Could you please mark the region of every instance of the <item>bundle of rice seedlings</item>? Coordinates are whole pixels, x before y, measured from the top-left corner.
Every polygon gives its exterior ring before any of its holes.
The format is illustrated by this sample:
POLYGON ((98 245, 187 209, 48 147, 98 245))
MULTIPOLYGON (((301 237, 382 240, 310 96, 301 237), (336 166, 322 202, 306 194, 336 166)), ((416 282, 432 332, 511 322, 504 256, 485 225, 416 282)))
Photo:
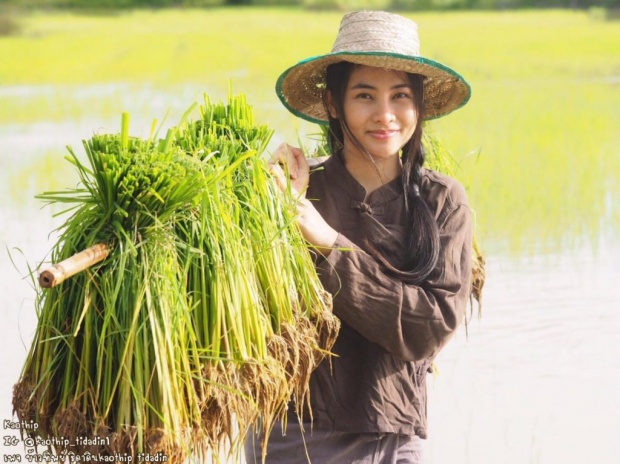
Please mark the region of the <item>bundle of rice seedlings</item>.
POLYGON ((179 461, 185 457, 194 439, 194 430, 200 424, 200 414, 193 388, 194 374, 199 371, 198 360, 181 347, 193 346, 193 335, 174 225, 194 204, 203 186, 203 174, 196 161, 174 150, 162 151, 157 143, 128 137, 128 127, 125 123, 120 135, 94 135, 84 146, 90 167, 82 163, 71 149, 69 159, 77 168, 81 181, 81 188, 40 195, 44 200, 71 204, 73 213, 62 227, 59 240, 52 252, 52 260, 58 262, 96 243, 105 243, 112 252, 106 260, 58 286, 39 293, 36 303, 39 320, 34 340, 19 382, 14 389, 14 409, 21 420, 34 421, 40 425, 39 432, 43 436, 63 438, 67 442, 55 446, 57 452, 91 453, 121 459, 141 453, 164 453, 170 460, 179 461))
POLYGON ((289 399, 294 398, 299 411, 307 398, 310 373, 331 348, 339 326, 331 311, 331 301, 320 285, 308 248, 295 224, 294 198, 282 194, 271 177, 263 154, 272 132, 265 126, 255 124, 251 110, 243 96, 230 97, 228 104, 212 104, 206 96, 200 119, 170 131, 165 141, 130 139, 126 122, 118 135, 97 135, 83 143, 89 164, 83 164, 71 149, 69 159, 76 167, 82 181, 77 189, 40 195, 45 200, 73 205, 51 257, 57 263, 95 244, 104 244, 110 252, 105 260, 62 283, 40 293, 36 302, 39 318, 36 334, 20 379, 14 390, 13 406, 20 420, 38 422, 40 435, 65 438, 68 444, 54 446, 56 452, 94 453, 121 461, 161 453, 168 462, 180 462, 191 456, 217 455, 224 446, 236 455, 250 425, 259 418, 267 436, 277 418, 283 418, 289 399))
POLYGON ((195 306, 192 312, 196 331, 206 360, 204 378, 210 379, 200 392, 204 426, 212 448, 224 435, 237 450, 248 428, 258 417, 267 437, 276 419, 282 419, 292 397, 300 415, 308 393, 309 375, 334 343, 339 321, 331 314, 331 298, 320 286, 307 245, 296 226, 294 198, 281 194, 262 155, 273 132, 266 126, 255 124, 252 112, 243 95, 229 97, 228 104, 212 104, 207 98, 200 109, 201 118, 178 132, 175 143, 189 155, 205 160, 218 179, 204 193, 195 217, 179 226, 179 235, 187 243, 188 291, 195 306))

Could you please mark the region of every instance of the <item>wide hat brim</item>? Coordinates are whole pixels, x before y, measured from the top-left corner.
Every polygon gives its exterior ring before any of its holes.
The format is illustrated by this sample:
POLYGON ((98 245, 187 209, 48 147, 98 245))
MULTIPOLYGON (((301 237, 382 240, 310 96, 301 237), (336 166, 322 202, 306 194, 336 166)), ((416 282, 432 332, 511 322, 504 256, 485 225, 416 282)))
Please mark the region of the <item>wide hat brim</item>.
POLYGON ((324 124, 328 122, 328 116, 323 103, 323 94, 325 87, 325 73, 328 66, 337 62, 346 61, 357 64, 424 75, 424 95, 425 119, 433 119, 441 117, 465 105, 471 96, 471 87, 461 75, 447 66, 428 58, 392 53, 367 51, 369 52, 335 52, 306 59, 291 67, 282 73, 276 83, 276 93, 287 109, 298 116, 314 123, 324 124))

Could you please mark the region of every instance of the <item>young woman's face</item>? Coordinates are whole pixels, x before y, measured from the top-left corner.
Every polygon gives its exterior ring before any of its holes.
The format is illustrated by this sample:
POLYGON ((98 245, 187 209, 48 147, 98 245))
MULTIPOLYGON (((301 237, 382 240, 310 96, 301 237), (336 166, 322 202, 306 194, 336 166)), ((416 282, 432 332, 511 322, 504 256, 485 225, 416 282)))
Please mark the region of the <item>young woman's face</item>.
MULTIPOLYGON (((413 92, 407 76, 404 72, 365 66, 356 66, 351 75, 344 96, 344 110, 345 118, 353 136, 376 158, 387 158, 397 155, 400 149, 409 141, 413 134, 417 123, 417 112, 415 108, 413 92)), ((358 151, 354 144, 345 137, 344 149, 350 154, 358 151)))

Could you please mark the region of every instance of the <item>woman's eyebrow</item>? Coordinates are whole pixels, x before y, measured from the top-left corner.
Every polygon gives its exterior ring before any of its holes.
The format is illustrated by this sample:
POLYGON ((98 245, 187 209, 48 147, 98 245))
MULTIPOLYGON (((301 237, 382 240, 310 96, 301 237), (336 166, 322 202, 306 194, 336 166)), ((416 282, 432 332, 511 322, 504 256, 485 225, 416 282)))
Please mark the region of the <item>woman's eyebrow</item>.
POLYGON ((361 82, 351 87, 351 89, 376 89, 376 87, 366 83, 361 82))
MULTIPOLYGON (((351 90, 362 89, 369 89, 374 90, 377 88, 376 87, 370 84, 362 82, 361 82, 357 84, 356 84, 351 87, 351 90)), ((390 88, 393 90, 403 88, 410 88, 410 85, 406 83, 401 83, 395 85, 390 88)))

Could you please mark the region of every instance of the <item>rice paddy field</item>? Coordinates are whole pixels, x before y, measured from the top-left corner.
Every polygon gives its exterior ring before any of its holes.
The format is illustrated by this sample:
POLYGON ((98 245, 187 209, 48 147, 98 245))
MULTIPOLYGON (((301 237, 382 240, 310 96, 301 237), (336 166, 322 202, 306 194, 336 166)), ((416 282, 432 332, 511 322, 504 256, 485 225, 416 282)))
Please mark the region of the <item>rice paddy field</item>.
MULTIPOLYGON (((423 54, 459 70, 473 86, 473 97, 466 107, 426 127, 442 139, 459 165, 458 176, 468 189, 476 220, 476 235, 487 259, 487 278, 481 319, 473 318, 438 358, 439 375, 429 381, 431 429, 426 451, 429 464, 615 463, 620 452, 620 395, 616 392, 620 376, 619 307, 617 294, 620 272, 620 22, 598 20, 584 11, 406 13, 419 24, 423 54)), ((329 52, 342 14, 291 9, 239 8, 235 9, 133 11, 106 15, 47 11, 23 12, 15 16, 21 27, 18 34, 0 38, 0 238, 0 321, 2 377, 0 384, 0 423, 12 419, 11 397, 36 327, 35 286, 27 273, 45 259, 55 241, 54 230, 64 219, 33 197, 40 192, 74 186, 78 178, 65 158, 67 144, 77 148, 94 133, 119 131, 121 112, 131 113, 133 134, 147 137, 156 118, 161 131, 177 123, 188 107, 206 92, 214 99, 225 99, 231 89, 246 94, 257 120, 274 128, 273 147, 283 140, 313 149, 317 128, 288 114, 272 91, 277 75, 302 58, 329 52)), ((3 457, 23 452, 23 445, 3 441, 3 457)), ((17 437, 17 431, 4 429, 4 435, 17 437)))

